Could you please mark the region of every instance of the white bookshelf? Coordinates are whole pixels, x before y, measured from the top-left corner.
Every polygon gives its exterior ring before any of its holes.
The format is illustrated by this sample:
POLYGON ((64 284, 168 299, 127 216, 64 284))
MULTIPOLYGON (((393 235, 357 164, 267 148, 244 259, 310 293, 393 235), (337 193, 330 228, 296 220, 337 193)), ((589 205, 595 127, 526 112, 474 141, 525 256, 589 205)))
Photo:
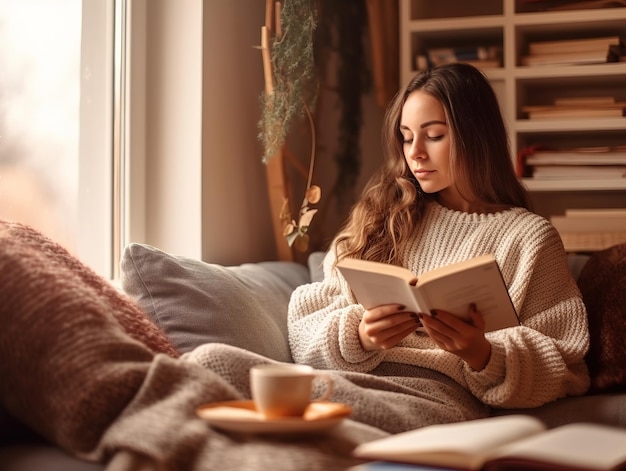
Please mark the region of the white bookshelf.
MULTIPOLYGON (((403 86, 416 72, 415 55, 425 53, 428 48, 443 47, 458 47, 466 45, 501 45, 503 52, 503 67, 484 70, 497 94, 509 132, 513 159, 521 148, 534 144, 582 146, 626 145, 626 118, 600 118, 541 120, 528 120, 520 109, 527 105, 548 104, 548 100, 557 96, 601 96, 610 94, 620 101, 626 101, 626 62, 588 65, 523 67, 519 65, 527 50, 529 42, 619 35, 626 38, 626 7, 559 11, 530 12, 530 5, 520 0, 482 0, 478 2, 463 0, 447 0, 441 3, 428 0, 399 0, 400 14, 400 78, 403 86)), ((626 207, 626 180, 556 180, 542 181, 526 178, 522 181, 532 193, 536 211, 548 216, 564 211, 571 202, 579 207, 626 207), (560 192, 564 196, 576 194, 577 198, 558 198, 560 192), (555 206, 554 202, 559 200, 561 206, 555 206)))

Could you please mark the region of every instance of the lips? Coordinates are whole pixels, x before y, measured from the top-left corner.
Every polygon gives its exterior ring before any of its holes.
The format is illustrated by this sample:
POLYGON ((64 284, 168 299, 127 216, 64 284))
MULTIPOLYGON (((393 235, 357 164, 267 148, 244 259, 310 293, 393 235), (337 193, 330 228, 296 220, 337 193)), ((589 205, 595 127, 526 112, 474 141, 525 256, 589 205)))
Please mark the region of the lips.
POLYGON ((414 174, 418 177, 424 177, 434 173, 434 170, 420 169, 422 168, 414 170, 414 174))

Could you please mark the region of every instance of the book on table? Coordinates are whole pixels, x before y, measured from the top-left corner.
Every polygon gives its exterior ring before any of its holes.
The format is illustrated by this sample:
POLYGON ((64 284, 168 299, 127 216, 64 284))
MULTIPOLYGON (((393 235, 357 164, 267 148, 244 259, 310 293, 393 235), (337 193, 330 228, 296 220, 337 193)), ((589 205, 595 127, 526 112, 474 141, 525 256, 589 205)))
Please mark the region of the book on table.
POLYGON ((346 258, 339 261, 337 267, 348 283, 357 301, 367 309, 386 304, 403 304, 408 312, 427 313, 437 309, 449 312, 467 319, 471 303, 475 304, 478 311, 484 316, 486 332, 519 325, 519 320, 498 265, 493 255, 487 254, 442 267, 418 275, 403 267, 377 262, 346 258))
POLYGON ((353 451, 353 456, 366 459, 402 463, 412 463, 416 465, 443 468, 490 471, 510 470, 613 471, 626 469, 626 429, 590 423, 575 423, 549 429, 536 417, 521 415, 498 416, 456 423, 429 426, 360 444, 353 451))

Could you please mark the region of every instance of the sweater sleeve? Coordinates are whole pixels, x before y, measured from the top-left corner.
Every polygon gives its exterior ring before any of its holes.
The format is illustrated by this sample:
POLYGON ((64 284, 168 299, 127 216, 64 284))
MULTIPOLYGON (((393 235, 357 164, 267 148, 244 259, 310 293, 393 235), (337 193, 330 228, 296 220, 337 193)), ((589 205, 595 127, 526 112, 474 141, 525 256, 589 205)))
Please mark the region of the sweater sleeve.
POLYGON ((324 280, 299 287, 292 293, 288 310, 289 340, 293 358, 298 363, 307 364, 316 368, 368 372, 375 368, 384 359, 385 351, 367 352, 362 348, 358 334, 359 324, 364 311, 363 307, 355 302, 347 285, 334 266, 334 250, 330 250, 324 261, 324 280))
POLYGON ((486 368, 479 372, 474 371, 466 364, 463 368, 463 374, 472 393, 488 405, 501 408, 524 408, 535 407, 563 396, 584 394, 589 384, 589 377, 584 358, 589 346, 589 336, 586 310, 577 286, 568 269, 563 246, 556 230, 546 222, 535 235, 535 244, 527 244, 531 250, 507 255, 515 260, 507 264, 508 275, 513 279, 509 289, 520 316, 521 326, 488 333, 487 337, 492 345, 492 355, 486 368))

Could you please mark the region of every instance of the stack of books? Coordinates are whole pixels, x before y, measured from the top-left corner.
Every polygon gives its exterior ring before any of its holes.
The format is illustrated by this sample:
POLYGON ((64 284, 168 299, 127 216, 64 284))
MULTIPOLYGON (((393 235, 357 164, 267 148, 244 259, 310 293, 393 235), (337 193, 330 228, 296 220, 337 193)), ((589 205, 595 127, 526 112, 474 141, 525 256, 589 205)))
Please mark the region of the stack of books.
POLYGON ((591 146, 593 147, 555 148, 532 148, 524 149, 519 153, 523 156, 520 163, 523 167, 519 173, 523 176, 531 177, 537 179, 610 179, 626 177, 626 146, 591 146))
POLYGON ((622 7, 626 6, 626 0, 521 0, 523 7, 523 11, 527 12, 534 11, 547 11, 570 10, 589 9, 612 8, 622 7))
POLYGON ((551 221, 561 236, 566 252, 592 252, 605 249, 617 244, 626 243, 626 208, 611 208, 609 209, 567 209, 564 215, 552 216, 551 221))
POLYGON ((626 61, 626 56, 624 46, 624 38, 617 36, 593 37, 591 38, 532 42, 528 43, 528 55, 522 57, 521 66, 553 66, 570 65, 593 64, 626 61))
POLYGON ((468 46, 466 47, 451 47, 433 48, 427 49, 425 54, 418 54, 415 58, 415 66, 417 70, 423 70, 431 66, 435 66, 449 63, 462 62, 471 64, 478 68, 493 68, 502 66, 502 46, 468 46))
POLYGON ((583 118, 615 117, 620 118, 624 116, 624 112, 626 108, 626 101, 618 101, 613 97, 608 96, 604 97, 588 97, 558 98, 554 100, 554 104, 549 105, 529 106, 524 106, 521 108, 522 112, 526 113, 529 119, 560 119, 583 118))

